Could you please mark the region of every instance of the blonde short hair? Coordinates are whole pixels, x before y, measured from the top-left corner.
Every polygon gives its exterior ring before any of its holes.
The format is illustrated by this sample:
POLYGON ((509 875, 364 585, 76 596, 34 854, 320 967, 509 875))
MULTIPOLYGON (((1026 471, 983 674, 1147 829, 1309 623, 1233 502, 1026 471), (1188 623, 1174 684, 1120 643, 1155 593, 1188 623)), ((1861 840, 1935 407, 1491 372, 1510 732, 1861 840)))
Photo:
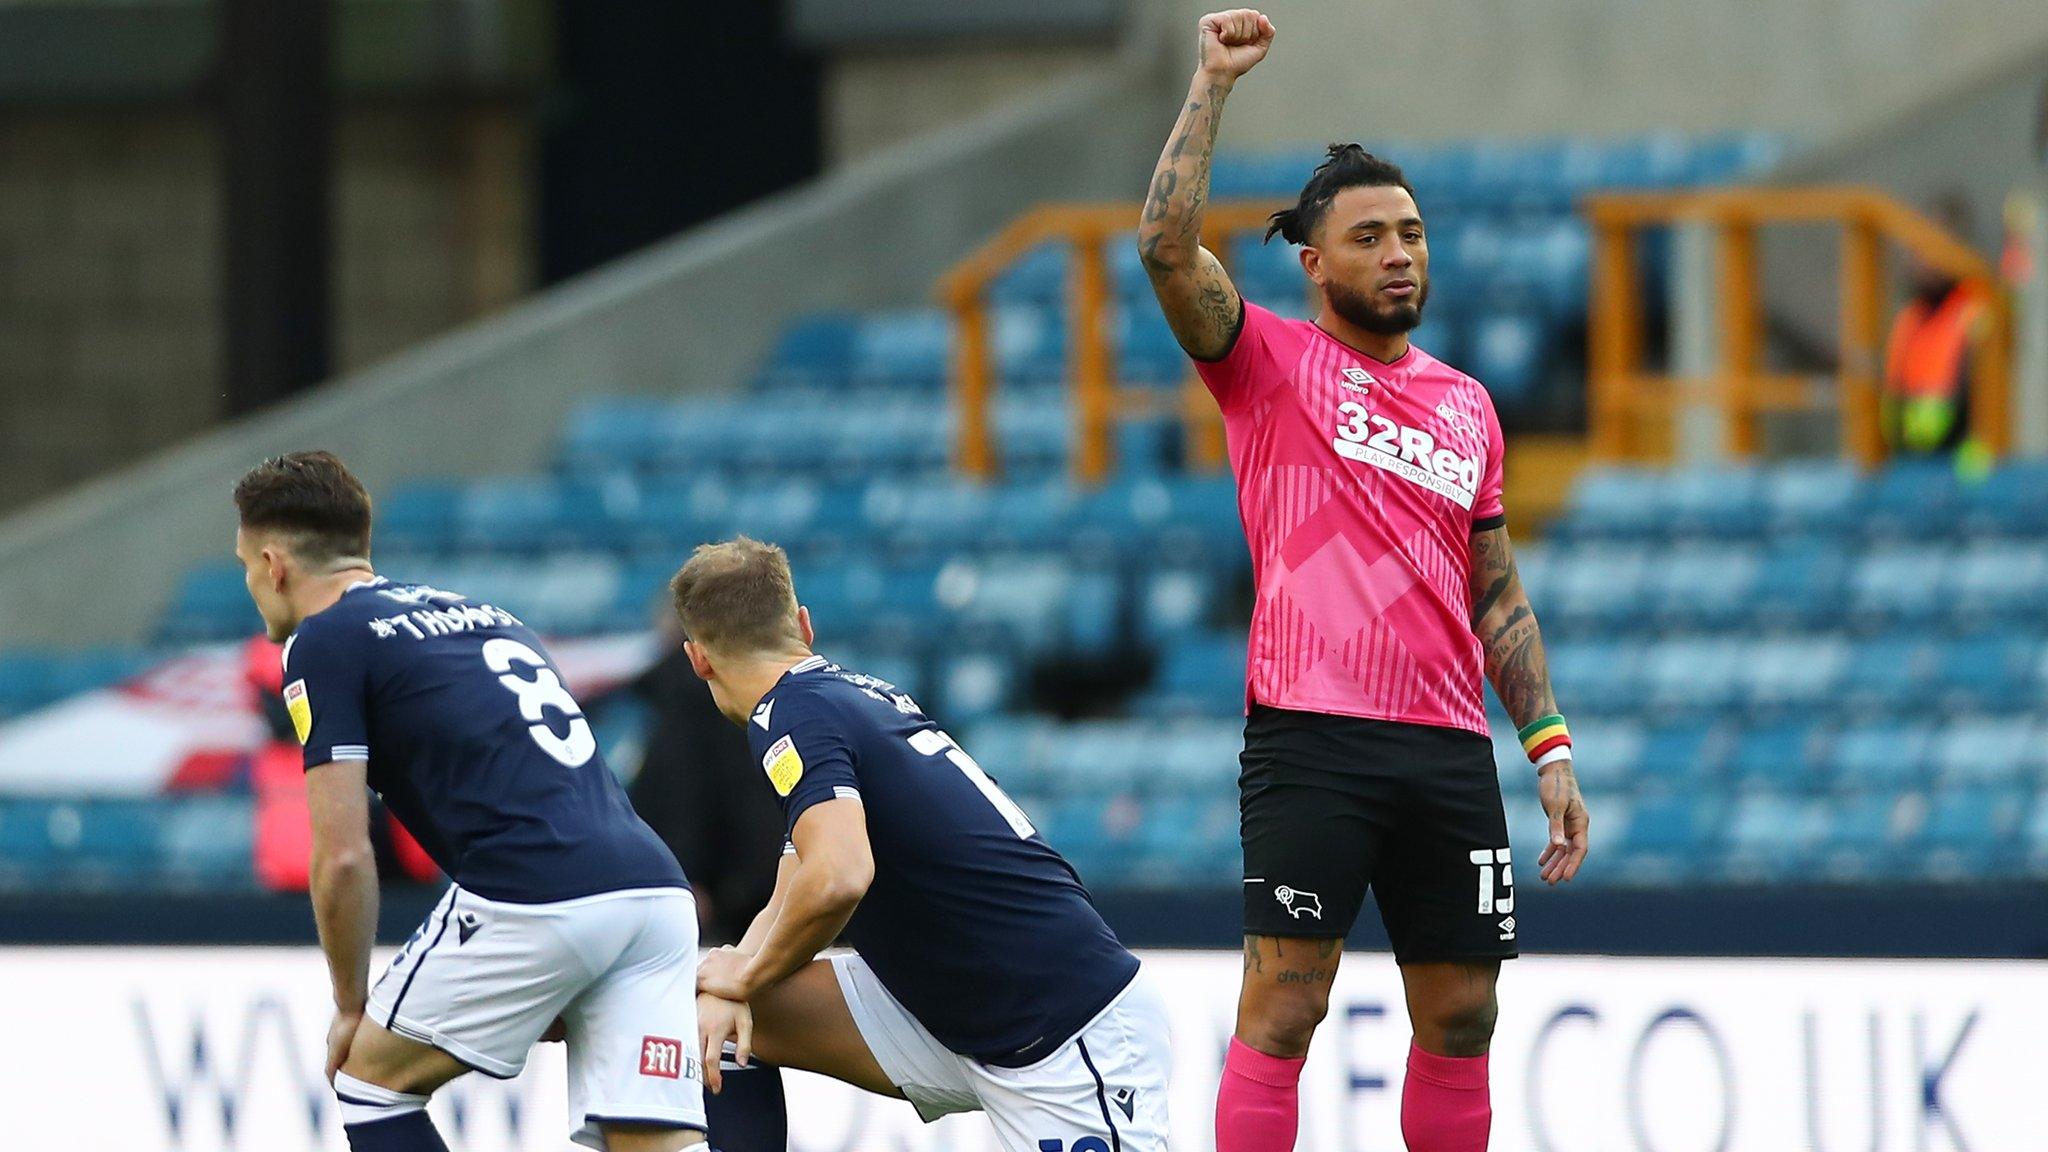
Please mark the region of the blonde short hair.
POLYGON ((797 619, 797 602, 787 555, 780 547, 741 536, 726 542, 700 545, 669 583, 673 605, 687 636, 694 642, 727 653, 771 652, 804 645, 797 619))

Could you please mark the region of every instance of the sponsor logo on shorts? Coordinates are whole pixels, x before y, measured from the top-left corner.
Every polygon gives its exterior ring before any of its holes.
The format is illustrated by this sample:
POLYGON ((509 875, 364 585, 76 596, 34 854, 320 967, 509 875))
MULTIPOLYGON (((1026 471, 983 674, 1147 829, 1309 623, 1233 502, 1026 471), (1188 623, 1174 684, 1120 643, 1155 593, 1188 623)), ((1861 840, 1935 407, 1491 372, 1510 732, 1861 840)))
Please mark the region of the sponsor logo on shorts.
POLYGON ((644 1076, 677 1079, 682 1075, 685 1061, 682 1044, 677 1040, 653 1036, 644 1036, 642 1042, 640 1074, 644 1076))
POLYGON ((1322 919, 1322 909, 1318 894, 1294 889, 1285 884, 1274 888, 1274 896, 1293 919, 1300 920, 1304 915, 1312 916, 1319 921, 1322 919))
POLYGON ((464 912, 458 919, 457 925, 458 931, 458 946, 467 942, 481 926, 480 918, 474 912, 464 912))
POLYGON ((1110 1094, 1110 1099, 1129 1120, 1134 1119, 1135 1107, 1135 1090, 1128 1088, 1118 1088, 1110 1094))
POLYGON ((1499 939, 1504 941, 1514 939, 1516 931, 1516 922, 1514 916, 1509 916, 1499 922, 1500 934, 1499 939))
POLYGON ((787 798, 800 779, 804 770, 804 763, 794 745, 792 737, 786 735, 774 743, 762 758, 762 766, 778 796, 787 798))

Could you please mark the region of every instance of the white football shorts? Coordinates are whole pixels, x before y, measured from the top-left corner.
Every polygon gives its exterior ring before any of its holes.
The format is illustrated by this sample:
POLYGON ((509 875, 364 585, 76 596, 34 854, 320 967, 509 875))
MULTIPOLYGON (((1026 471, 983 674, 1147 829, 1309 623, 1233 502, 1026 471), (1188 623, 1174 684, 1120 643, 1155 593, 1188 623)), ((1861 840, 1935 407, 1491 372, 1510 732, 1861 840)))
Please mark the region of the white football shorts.
POLYGON ((857 953, 829 956, 851 1016, 879 1065, 928 1122, 952 1112, 986 1111, 1006 1152, 1040 1152, 1056 1141, 1063 1152, 1167 1152, 1168 1086, 1172 1061, 1168 1019, 1163 999, 1144 971, 1079 1034, 1039 1062, 1018 1069, 987 1065, 947 1050, 885 988, 857 953))
POLYGON ((706 1126, 696 1021, 697 919, 693 897, 684 889, 635 889, 546 904, 493 902, 452 885, 372 989, 365 1015, 396 1034, 436 1048, 497 1079, 519 1075, 531 1047, 558 1016, 567 1024, 568 1094, 574 1142, 602 1150, 606 1146, 598 1122, 609 1120, 701 1128, 706 1126))

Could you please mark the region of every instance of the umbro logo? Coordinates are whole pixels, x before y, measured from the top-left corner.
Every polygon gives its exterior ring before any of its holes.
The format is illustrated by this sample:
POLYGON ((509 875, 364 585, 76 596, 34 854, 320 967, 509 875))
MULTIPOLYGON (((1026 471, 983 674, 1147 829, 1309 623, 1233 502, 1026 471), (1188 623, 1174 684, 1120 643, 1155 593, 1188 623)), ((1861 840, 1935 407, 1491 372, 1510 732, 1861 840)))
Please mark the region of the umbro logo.
POLYGON ((481 926, 480 918, 473 913, 465 912, 458 919, 457 925, 459 938, 458 945, 465 944, 481 926))
POLYGON ((1504 940, 1514 938, 1516 931, 1516 919, 1512 916, 1508 916, 1499 922, 1498 926, 1501 930, 1499 939, 1504 940))
POLYGON ((765 731, 769 730, 771 717, 774 701, 770 700, 760 705, 755 711, 752 717, 752 721, 765 731))
POLYGON ((1120 1088, 1110 1093, 1110 1099, 1129 1120, 1133 1120, 1135 1111, 1135 1093, 1133 1089, 1127 1088, 1120 1088))
POLYGON ((1342 370, 1342 378, 1339 383, 1345 390, 1362 394, 1370 394, 1370 385, 1378 382, 1369 372, 1353 365, 1342 370))

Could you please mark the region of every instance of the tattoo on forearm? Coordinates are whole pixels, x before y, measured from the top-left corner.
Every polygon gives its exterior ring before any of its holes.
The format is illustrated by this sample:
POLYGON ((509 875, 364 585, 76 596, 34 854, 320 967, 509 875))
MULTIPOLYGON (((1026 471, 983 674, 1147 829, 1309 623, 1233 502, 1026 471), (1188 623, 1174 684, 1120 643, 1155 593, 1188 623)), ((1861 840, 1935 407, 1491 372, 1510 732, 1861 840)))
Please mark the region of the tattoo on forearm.
POLYGON ((1219 85, 1208 84, 1200 98, 1188 101, 1157 167, 1141 217, 1141 255, 1148 270, 1158 273, 1170 271, 1173 266, 1159 257, 1158 250, 1169 234, 1181 242, 1198 235, 1208 195, 1210 168, 1225 90, 1219 85))
POLYGON ((1539 628, 1530 607, 1525 603, 1518 606, 1505 623, 1484 639, 1487 674, 1509 715, 1517 725, 1523 725, 1556 710, 1539 628))
POLYGON ((1470 583, 1474 593, 1471 621, 1475 631, 1510 587, 1519 582, 1518 572, 1514 564, 1511 551, 1506 545, 1504 529, 1492 529, 1472 536, 1472 558, 1470 583))
POLYGON ((1472 625, 1484 648, 1486 673, 1507 712, 1517 725, 1523 725, 1556 710, 1539 625, 1522 589, 1505 528, 1495 528, 1472 536, 1471 586, 1473 594, 1472 625), (1504 618, 1494 622, 1493 615, 1507 607, 1504 618))

